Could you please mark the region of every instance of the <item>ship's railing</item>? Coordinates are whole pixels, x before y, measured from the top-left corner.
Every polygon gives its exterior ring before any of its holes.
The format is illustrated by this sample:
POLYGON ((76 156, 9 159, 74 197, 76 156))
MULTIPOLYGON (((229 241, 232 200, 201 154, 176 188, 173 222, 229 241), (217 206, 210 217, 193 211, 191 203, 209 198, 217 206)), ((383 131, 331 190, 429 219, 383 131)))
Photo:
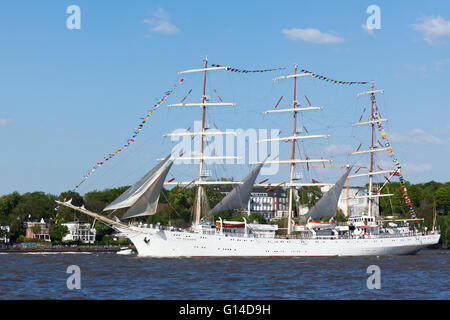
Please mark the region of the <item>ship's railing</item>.
MULTIPOLYGON (((285 235, 263 236, 257 234, 249 233, 246 234, 242 233, 223 233, 223 236, 237 238, 249 238, 272 239, 282 240, 295 239, 312 239, 325 240, 348 239, 371 239, 394 238, 400 238, 418 236, 429 235, 436 234, 432 231, 424 232, 410 231, 412 232, 392 233, 370 234, 363 234, 359 235, 351 234, 346 233, 345 235, 314 235, 310 233, 292 234, 288 236, 285 235)), ((188 229, 175 228, 166 226, 151 226, 155 229, 181 232, 194 233, 198 232, 188 229)), ((218 229, 205 229, 200 232, 206 235, 213 235, 220 234, 218 229)))

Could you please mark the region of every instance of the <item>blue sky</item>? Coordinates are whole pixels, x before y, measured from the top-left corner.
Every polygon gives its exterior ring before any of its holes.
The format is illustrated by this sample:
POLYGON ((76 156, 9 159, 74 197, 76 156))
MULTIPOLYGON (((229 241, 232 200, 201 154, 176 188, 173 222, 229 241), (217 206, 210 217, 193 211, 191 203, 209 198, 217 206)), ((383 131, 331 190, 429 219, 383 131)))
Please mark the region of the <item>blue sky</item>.
MULTIPOLYGON (((288 116, 263 116, 261 112, 273 107, 283 94, 283 105, 292 100, 292 82, 273 83, 273 77, 290 74, 294 64, 322 75, 345 81, 376 81, 376 87, 386 91, 376 99, 384 117, 390 120, 385 127, 406 179, 414 183, 429 181, 449 181, 450 129, 448 102, 448 85, 450 78, 450 3, 446 1, 425 2, 421 1, 347 1, 343 2, 311 1, 193 1, 19 1, 1 1, 0 8, 0 136, 3 153, 0 159, 0 193, 39 191, 57 193, 73 188, 93 165, 118 148, 128 139, 148 108, 180 79, 178 71, 201 67, 206 54, 210 62, 245 69, 286 67, 290 70, 257 74, 241 74, 222 71, 213 72, 208 79, 208 95, 217 101, 214 89, 223 100, 237 103, 236 110, 213 110, 207 120, 221 129, 276 128, 287 134, 292 123, 288 116), (369 15, 365 10, 374 3, 381 9, 381 29, 370 32, 363 27, 369 15), (81 30, 68 30, 66 8, 74 4, 81 8, 81 30)), ((303 145, 309 156, 324 156, 338 163, 354 163, 357 159, 346 156, 361 143, 366 147, 369 140, 368 130, 351 128, 351 124, 357 122, 368 99, 355 96, 358 92, 368 90, 366 86, 343 86, 310 78, 299 81, 300 103, 305 104, 304 93, 315 104, 324 106, 324 111, 306 113, 300 122, 312 132, 332 134, 329 140, 303 145)), ((151 118, 133 145, 97 171, 80 189, 80 193, 132 183, 156 163, 156 159, 168 153, 174 145, 161 134, 190 126, 202 116, 199 109, 172 110, 163 105, 151 118)), ((198 102, 201 96, 201 74, 191 74, 169 99, 168 103, 177 103, 192 89, 188 102, 198 102)), ((250 167, 246 165, 232 165, 225 168, 218 165, 210 167, 217 176, 242 178, 250 167)), ((340 171, 312 169, 304 172, 305 180, 333 181, 340 171)), ((171 176, 189 182, 197 170, 194 166, 174 166, 171 176)), ((389 156, 380 154, 376 156, 383 169, 390 169, 389 156)), ((280 145, 280 160, 289 158, 289 144, 280 145)), ((277 176, 270 176, 270 182, 283 181, 287 172, 283 168, 277 176)))

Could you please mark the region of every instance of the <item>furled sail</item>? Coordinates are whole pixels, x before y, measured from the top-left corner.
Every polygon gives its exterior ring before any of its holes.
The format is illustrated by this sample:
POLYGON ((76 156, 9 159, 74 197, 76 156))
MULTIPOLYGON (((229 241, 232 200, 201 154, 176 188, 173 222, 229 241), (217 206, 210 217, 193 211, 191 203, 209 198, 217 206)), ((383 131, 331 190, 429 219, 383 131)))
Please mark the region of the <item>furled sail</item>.
POLYGON ((128 189, 110 204, 106 207, 105 207, 103 211, 112 210, 129 207, 133 206, 143 195, 158 179, 164 171, 164 167, 170 160, 170 155, 160 162, 135 184, 128 189))
POLYGON ((255 168, 248 175, 242 182, 242 184, 238 185, 226 196, 207 214, 210 215, 214 214, 218 212, 237 209, 242 209, 247 207, 250 196, 250 193, 252 189, 256 179, 264 163, 264 161, 255 168))
POLYGON ((334 217, 336 213, 339 199, 343 187, 351 168, 347 168, 346 172, 336 183, 308 212, 302 219, 308 220, 311 216, 312 219, 329 218, 334 217))

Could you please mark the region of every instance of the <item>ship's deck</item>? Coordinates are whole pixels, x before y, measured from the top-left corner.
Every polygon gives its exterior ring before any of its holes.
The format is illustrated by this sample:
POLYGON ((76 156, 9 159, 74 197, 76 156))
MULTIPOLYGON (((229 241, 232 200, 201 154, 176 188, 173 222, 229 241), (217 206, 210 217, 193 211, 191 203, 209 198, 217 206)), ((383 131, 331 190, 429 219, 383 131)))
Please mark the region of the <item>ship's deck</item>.
MULTIPOLYGON (((348 239, 373 239, 396 238, 414 237, 438 234, 438 232, 429 231, 427 232, 412 231, 410 232, 382 233, 377 234, 371 233, 356 235, 347 233, 335 235, 314 235, 309 232, 297 232, 288 236, 284 235, 263 236, 251 233, 240 233, 224 232, 221 234, 226 237, 243 238, 253 238, 276 239, 316 239, 325 240, 348 239)), ((198 230, 174 228, 174 227, 161 226, 154 228, 150 228, 140 227, 143 229, 148 229, 170 231, 201 234, 206 235, 221 235, 220 231, 217 229, 208 229, 198 230)))

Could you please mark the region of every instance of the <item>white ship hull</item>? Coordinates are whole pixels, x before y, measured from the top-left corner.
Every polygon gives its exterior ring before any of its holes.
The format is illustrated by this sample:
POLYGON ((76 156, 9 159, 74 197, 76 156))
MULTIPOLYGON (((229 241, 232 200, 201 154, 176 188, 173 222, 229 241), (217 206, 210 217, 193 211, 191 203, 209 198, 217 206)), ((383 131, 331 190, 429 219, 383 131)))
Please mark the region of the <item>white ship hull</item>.
POLYGON ((140 230, 135 232, 128 230, 121 230, 134 244, 140 257, 313 257, 346 256, 401 255, 413 254, 426 247, 438 243, 440 234, 404 236, 380 238, 354 239, 292 239, 270 238, 240 237, 215 234, 208 234, 150 229, 140 230))

